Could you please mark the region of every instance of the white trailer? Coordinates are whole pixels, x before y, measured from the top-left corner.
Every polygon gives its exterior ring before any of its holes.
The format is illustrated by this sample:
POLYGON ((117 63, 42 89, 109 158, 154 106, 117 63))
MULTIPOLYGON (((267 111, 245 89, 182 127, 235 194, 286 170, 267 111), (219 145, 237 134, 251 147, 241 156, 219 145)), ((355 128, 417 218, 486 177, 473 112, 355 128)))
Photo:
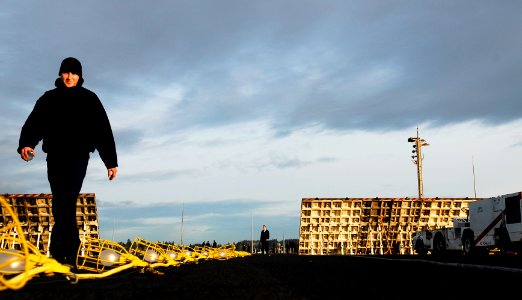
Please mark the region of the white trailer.
POLYGON ((452 250, 457 253, 462 253, 467 255, 474 254, 486 254, 493 250, 497 250, 503 253, 515 253, 522 254, 522 208, 521 193, 519 192, 479 200, 469 203, 468 209, 468 219, 463 219, 457 218, 453 220, 454 228, 443 228, 431 230, 424 230, 415 232, 412 237, 412 246, 418 254, 423 255, 428 253, 439 254, 452 250))
POLYGON ((469 223, 467 219, 461 218, 455 218, 453 221, 453 227, 430 230, 421 230, 414 233, 412 239, 412 248, 420 255, 426 255, 429 253, 436 255, 442 254, 448 251, 454 251, 461 252, 463 248, 462 245, 462 236, 465 229, 469 229, 469 223))
POLYGON ((521 192, 497 196, 469 203, 469 214, 470 228, 463 233, 463 250, 465 254, 471 254, 475 252, 482 253, 488 253, 492 250, 498 250, 502 252, 512 252, 521 253, 522 247, 522 209, 521 192))

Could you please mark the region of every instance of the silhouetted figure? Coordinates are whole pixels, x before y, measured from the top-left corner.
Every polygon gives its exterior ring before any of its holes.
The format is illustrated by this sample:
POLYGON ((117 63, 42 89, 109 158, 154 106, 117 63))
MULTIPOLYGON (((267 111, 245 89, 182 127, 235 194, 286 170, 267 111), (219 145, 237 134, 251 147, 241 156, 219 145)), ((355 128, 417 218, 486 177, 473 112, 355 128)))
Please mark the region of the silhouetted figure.
POLYGON ((269 231, 266 226, 267 225, 263 225, 262 228, 261 235, 260 233, 260 238, 261 248, 262 254, 268 254, 268 249, 269 231))
POLYGON ((50 244, 50 253, 58 262, 75 266, 78 249, 80 245, 79 231, 77 227, 76 212, 76 204, 86 173, 91 152, 97 150, 106 168, 109 181, 116 178, 118 163, 115 143, 109 120, 101 101, 95 93, 83 87, 82 65, 76 58, 68 57, 62 61, 55 84, 56 88, 46 91, 37 101, 32 111, 22 127, 17 150, 23 160, 29 161, 36 155, 35 147, 42 140, 42 149, 47 155, 47 174, 53 196, 52 203, 52 212, 54 219, 50 244))

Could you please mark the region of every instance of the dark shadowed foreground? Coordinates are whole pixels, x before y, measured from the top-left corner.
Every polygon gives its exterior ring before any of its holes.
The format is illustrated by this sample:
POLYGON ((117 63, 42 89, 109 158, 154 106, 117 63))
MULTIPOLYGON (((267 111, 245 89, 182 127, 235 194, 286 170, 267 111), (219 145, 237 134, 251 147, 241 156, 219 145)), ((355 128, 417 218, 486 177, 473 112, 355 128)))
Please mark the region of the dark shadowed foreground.
POLYGON ((397 258, 368 256, 315 256, 275 255, 267 256, 255 255, 248 257, 231 259, 226 261, 213 260, 162 269, 163 275, 148 272, 142 273, 135 269, 103 279, 81 281, 73 285, 61 275, 33 278, 22 290, 9 290, 0 292, 0 299, 15 300, 20 299, 109 299, 113 300, 138 298, 147 299, 314 299, 351 298, 358 295, 366 299, 397 299, 435 297, 439 295, 444 298, 479 296, 493 292, 493 286, 504 295, 520 292, 520 284, 511 284, 515 281, 522 282, 522 271, 519 257, 514 263, 509 262, 497 269, 480 265, 475 261, 471 266, 460 262, 438 263, 404 257, 397 258))

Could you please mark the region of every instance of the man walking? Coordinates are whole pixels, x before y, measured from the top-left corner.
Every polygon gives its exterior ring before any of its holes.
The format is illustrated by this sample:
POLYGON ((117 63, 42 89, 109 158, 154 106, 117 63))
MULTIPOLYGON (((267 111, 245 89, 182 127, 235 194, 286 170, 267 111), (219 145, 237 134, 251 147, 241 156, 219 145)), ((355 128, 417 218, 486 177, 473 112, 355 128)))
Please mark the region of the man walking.
POLYGON ((69 57, 62 61, 55 84, 56 88, 45 92, 37 101, 32 111, 22 127, 17 151, 23 160, 30 161, 36 154, 35 147, 42 140, 42 149, 46 154, 48 180, 53 195, 52 204, 52 211, 54 219, 54 224, 51 235, 50 253, 58 262, 75 266, 77 254, 80 242, 76 218, 76 204, 86 173, 90 153, 97 150, 107 170, 109 181, 116 178, 118 163, 115 143, 110 123, 103 105, 95 93, 83 87, 82 66, 77 58, 69 57))

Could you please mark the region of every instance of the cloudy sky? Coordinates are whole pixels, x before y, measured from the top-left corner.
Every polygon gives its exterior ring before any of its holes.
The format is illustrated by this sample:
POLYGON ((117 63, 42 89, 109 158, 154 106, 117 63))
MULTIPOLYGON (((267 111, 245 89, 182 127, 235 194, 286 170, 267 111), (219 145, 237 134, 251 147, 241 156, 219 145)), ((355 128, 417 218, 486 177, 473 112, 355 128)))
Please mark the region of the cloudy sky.
POLYGON ((16 152, 20 130, 37 99, 54 85, 62 59, 71 55, 83 62, 84 86, 96 93, 105 105, 116 138, 119 163, 118 178, 110 183, 97 152, 92 155, 82 192, 96 194, 102 238, 123 241, 139 236, 149 240, 194 243, 210 240, 222 243, 258 239, 262 223, 267 225, 273 239, 298 238, 301 198, 315 197, 417 197, 417 170, 411 159, 412 144, 406 140, 417 133, 431 145, 423 148, 424 197, 488 197, 522 190, 522 82, 522 1, 354 1, 304 0, 232 1, 35 1, 4 2, 0 15, 0 193, 49 193, 44 154, 38 144, 36 158, 30 162, 22 161, 16 152))

